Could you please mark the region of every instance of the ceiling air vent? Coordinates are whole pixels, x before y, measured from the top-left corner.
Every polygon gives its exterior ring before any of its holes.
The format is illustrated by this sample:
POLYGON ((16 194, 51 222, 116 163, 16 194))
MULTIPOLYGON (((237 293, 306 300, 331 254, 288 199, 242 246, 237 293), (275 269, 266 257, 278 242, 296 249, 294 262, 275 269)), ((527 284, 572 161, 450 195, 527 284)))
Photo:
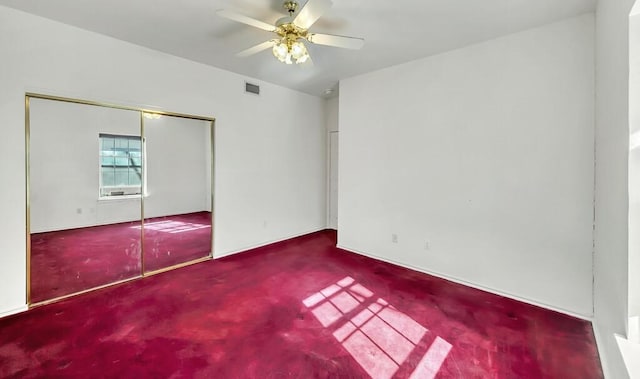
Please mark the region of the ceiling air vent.
POLYGON ((245 82, 245 92, 254 94, 259 95, 260 91, 260 87, 258 85, 245 82))

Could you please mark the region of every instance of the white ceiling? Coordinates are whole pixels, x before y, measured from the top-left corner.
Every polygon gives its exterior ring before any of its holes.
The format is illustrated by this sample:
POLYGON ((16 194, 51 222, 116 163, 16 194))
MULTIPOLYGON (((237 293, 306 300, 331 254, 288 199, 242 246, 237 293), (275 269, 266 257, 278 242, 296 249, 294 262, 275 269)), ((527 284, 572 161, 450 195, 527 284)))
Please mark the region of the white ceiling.
MULTIPOLYGON (((74 0, 0 0, 0 4, 199 62, 322 97, 327 88, 334 88, 341 79, 461 47, 552 22, 594 10, 596 0, 333 0, 333 7, 309 30, 316 32, 361 37, 365 39, 365 48, 357 51, 307 44, 314 63, 312 68, 281 64, 268 50, 247 58, 236 58, 235 53, 272 38, 274 34, 218 17, 213 13, 219 9, 231 9, 260 20, 271 23, 286 15, 281 0, 74 0)), ((301 6, 308 0, 299 0, 301 6)))

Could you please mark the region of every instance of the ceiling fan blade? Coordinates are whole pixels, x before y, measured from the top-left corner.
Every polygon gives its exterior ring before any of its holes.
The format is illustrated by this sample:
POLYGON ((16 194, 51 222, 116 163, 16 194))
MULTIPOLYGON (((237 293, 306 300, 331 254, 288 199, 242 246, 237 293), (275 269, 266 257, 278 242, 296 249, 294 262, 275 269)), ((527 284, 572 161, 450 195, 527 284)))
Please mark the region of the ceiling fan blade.
POLYGON ((307 40, 315 44, 358 50, 364 46, 364 39, 360 38, 326 34, 310 33, 307 36, 307 40))
POLYGON ((275 31, 275 27, 272 25, 249 17, 233 11, 229 10, 223 10, 225 9, 216 11, 217 15, 228 19, 248 25, 271 32, 275 31))
POLYGON ((272 47, 278 41, 276 40, 271 40, 264 42, 247 49, 236 54, 237 57, 246 57, 255 54, 272 47))
POLYGON ((307 29, 313 25, 332 5, 332 0, 309 0, 305 5, 299 12, 293 20, 293 24, 303 29, 307 29))

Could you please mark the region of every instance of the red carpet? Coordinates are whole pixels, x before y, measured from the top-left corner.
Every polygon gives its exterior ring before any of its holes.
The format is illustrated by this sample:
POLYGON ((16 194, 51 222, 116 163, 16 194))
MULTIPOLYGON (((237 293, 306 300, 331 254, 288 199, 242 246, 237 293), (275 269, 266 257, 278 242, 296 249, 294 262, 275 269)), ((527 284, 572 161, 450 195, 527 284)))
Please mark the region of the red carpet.
POLYGON ((144 248, 145 252, 145 271, 152 271, 208 256, 212 252, 211 231, 211 212, 199 212, 194 213, 147 219, 144 224, 145 232, 144 248))
MULTIPOLYGON (((35 303, 140 275, 140 243, 141 235, 139 222, 133 222, 42 233, 31 234, 31 302, 35 303)), ((203 257, 211 251, 211 213, 207 212, 193 213, 145 220, 145 270, 150 271, 203 257)))
POLYGON ((199 264, 130 282, 38 308, 0 320, 0 377, 30 378, 369 378, 603 378, 590 323, 336 249, 334 232, 320 232, 242 254, 199 264))

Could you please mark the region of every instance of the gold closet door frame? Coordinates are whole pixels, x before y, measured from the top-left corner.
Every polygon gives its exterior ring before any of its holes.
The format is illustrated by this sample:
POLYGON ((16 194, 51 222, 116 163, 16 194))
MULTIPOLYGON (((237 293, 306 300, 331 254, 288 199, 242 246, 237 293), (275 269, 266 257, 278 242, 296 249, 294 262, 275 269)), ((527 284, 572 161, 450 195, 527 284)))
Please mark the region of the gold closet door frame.
MULTIPOLYGON (((158 110, 109 103, 27 92, 25 96, 25 173, 26 181, 25 185, 26 193, 26 285, 26 293, 27 305, 29 309, 39 306, 56 302, 90 292, 165 272, 213 259, 213 231, 215 223, 214 201, 215 167, 215 118, 158 110), (176 117, 209 122, 210 126, 211 165, 211 218, 211 250, 208 256, 189 261, 152 271, 144 272, 144 194, 141 195, 141 218, 141 235, 140 274, 134 277, 110 283, 35 303, 31 303, 31 235, 30 228, 31 224, 30 183, 30 102, 31 98, 95 106, 139 112, 140 116, 140 130, 141 138, 144 139, 144 132, 145 114, 176 117)), ((145 174, 143 176, 141 185, 145 188, 145 174)))

